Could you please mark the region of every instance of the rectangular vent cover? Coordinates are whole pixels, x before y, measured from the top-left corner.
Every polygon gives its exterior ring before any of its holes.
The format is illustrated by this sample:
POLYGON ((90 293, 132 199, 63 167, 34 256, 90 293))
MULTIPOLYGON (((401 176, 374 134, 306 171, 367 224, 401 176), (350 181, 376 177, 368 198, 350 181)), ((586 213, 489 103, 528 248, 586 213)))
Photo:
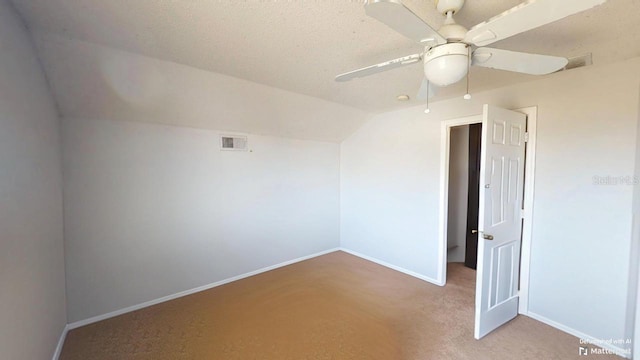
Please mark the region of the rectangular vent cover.
POLYGON ((221 135, 221 150, 247 151, 248 145, 247 138, 246 136, 228 135, 221 135))
POLYGON ((590 53, 584 55, 568 59, 569 61, 567 65, 561 70, 559 71, 564 71, 582 67, 593 65, 592 54, 590 53))

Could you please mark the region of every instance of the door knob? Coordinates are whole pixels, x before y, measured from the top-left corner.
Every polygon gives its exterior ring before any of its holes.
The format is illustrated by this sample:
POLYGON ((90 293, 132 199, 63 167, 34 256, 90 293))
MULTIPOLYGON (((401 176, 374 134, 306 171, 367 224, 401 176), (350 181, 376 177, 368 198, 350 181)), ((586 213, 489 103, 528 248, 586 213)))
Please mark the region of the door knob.
POLYGON ((474 230, 476 229, 470 231, 472 232, 470 233, 474 234, 478 233, 478 230, 474 230))
POLYGON ((495 238, 491 235, 487 234, 483 234, 482 237, 486 240, 492 240, 495 238))

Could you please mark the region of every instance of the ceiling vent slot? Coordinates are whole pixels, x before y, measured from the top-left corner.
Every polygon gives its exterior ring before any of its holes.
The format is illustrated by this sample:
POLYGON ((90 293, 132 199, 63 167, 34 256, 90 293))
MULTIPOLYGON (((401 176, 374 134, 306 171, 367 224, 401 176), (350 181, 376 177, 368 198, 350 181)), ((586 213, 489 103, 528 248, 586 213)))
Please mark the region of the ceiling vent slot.
POLYGON ((248 145, 247 136, 229 135, 221 135, 221 150, 242 151, 247 151, 248 145))
POLYGON ((593 65, 592 54, 590 53, 584 55, 576 57, 570 58, 568 64, 561 70, 559 71, 564 71, 582 67, 593 65))

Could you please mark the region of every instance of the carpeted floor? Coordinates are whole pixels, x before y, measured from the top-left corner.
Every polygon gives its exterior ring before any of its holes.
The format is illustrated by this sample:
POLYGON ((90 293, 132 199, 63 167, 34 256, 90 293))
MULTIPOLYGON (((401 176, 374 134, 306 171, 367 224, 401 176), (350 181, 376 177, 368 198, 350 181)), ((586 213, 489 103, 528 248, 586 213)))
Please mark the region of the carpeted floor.
MULTIPOLYGON (((230 360, 269 359, 359 359, 409 360, 436 359, 565 359, 578 358, 579 339, 521 315, 480 341, 473 339, 474 313, 475 271, 458 264, 449 264, 448 283, 444 288, 436 286, 342 252, 336 252, 202 292, 89 325, 69 332, 61 356, 61 360, 142 359, 213 359, 230 360)), ((619 358, 599 355, 598 359, 619 358)))

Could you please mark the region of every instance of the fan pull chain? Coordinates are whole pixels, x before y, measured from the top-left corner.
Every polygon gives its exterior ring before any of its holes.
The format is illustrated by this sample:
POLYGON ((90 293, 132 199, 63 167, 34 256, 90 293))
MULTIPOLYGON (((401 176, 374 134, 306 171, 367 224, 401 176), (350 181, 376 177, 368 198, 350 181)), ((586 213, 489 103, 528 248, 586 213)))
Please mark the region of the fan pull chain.
POLYGON ((466 93, 462 99, 469 100, 471 99, 471 95, 469 89, 469 83, 471 64, 471 46, 469 46, 467 47, 468 51, 468 69, 466 79, 466 93))
POLYGON ((424 111, 425 115, 426 114, 430 113, 429 102, 429 97, 430 83, 427 78, 427 90, 426 94, 427 100, 426 98, 427 103, 427 107, 424 111))

